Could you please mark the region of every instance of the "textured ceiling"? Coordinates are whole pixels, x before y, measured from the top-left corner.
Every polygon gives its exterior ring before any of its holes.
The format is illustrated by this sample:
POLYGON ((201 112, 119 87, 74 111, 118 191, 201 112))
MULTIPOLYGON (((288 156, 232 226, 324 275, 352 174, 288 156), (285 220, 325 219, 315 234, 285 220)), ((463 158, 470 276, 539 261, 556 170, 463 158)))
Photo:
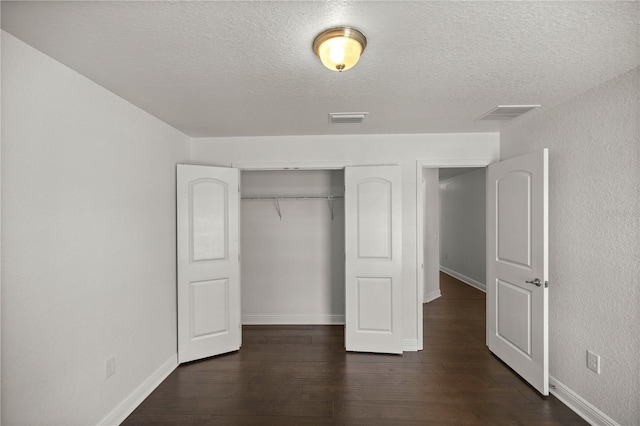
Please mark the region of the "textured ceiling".
POLYGON ((356 2, 202 1, 62 2, 1 1, 3 29, 191 136, 221 136, 498 131, 501 123, 473 120, 499 104, 541 104, 546 108, 640 65, 639 1, 578 2, 568 1, 466 2, 366 1, 356 2), (317 33, 340 23, 357 27, 368 37, 368 46, 358 66, 340 74, 325 69, 310 48, 317 33), (364 124, 329 125, 328 112, 369 111, 364 124))

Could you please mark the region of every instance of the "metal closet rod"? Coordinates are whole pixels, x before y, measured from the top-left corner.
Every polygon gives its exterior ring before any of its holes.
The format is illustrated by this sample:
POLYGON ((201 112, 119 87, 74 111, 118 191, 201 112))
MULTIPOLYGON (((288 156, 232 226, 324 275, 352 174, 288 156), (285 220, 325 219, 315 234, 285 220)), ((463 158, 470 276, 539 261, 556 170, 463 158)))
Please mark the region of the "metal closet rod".
POLYGON ((328 199, 326 200, 335 199, 341 199, 345 196, 334 196, 328 195, 326 196, 251 196, 241 197, 242 200, 271 200, 294 199, 328 199))

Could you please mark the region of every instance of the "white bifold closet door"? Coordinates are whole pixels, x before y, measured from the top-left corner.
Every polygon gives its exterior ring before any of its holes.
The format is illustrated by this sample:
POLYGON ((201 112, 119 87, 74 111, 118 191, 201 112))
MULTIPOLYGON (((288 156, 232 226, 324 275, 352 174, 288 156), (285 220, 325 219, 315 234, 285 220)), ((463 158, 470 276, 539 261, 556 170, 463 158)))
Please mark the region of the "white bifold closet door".
POLYGON ((401 354, 403 350, 401 305, 402 301, 402 247, 401 170, 399 166, 364 166, 360 167, 346 167, 345 172, 345 195, 346 285, 345 346, 348 351, 372 352, 401 354))
MULTIPOLYGON (((177 174, 178 290, 178 359, 180 363, 238 350, 241 343, 239 256, 239 173, 238 169, 187 165, 178 165, 177 174)), ((397 166, 367 166, 345 168, 345 239, 346 271, 345 346, 348 351, 372 352, 402 354, 402 274, 401 169, 397 166)))
POLYGON ((178 361, 182 363, 237 350, 241 344, 239 254, 239 174, 237 169, 189 165, 177 165, 177 233, 178 281, 177 285, 178 311, 178 361))

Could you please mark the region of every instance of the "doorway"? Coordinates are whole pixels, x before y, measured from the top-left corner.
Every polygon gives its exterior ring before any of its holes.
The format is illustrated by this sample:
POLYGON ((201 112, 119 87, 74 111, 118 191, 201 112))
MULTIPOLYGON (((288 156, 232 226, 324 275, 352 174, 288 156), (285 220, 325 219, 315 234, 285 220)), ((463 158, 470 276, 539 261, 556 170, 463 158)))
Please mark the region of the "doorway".
POLYGON ((486 290, 486 168, 440 168, 438 180, 439 222, 439 267, 441 271, 483 291, 486 290))
POLYGON ((416 165, 416 199, 417 213, 416 217, 417 229, 416 237, 417 243, 416 251, 417 255, 417 308, 419 320, 417 325, 419 350, 423 350, 423 331, 422 312, 423 304, 440 297, 440 240, 439 217, 440 213, 439 204, 436 206, 428 200, 439 200, 439 170, 448 170, 457 169, 461 172, 475 168, 485 168, 490 164, 491 160, 417 160, 416 165))
POLYGON ((246 170, 241 172, 241 200, 240 213, 242 295, 241 299, 242 325, 328 325, 345 324, 345 275, 344 176, 344 170, 246 170))
POLYGON ((486 168, 470 167, 450 167, 448 168, 423 168, 423 249, 424 281, 423 304, 440 297, 439 274, 443 272, 485 292, 486 257, 486 168))

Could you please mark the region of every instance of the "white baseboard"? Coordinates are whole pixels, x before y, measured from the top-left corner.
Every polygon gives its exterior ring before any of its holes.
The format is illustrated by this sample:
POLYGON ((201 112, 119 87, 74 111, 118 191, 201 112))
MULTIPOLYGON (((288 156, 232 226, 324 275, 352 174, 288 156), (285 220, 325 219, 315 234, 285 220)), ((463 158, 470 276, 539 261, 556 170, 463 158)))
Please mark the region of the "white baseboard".
POLYGON ((418 346, 418 342, 417 339, 404 339, 403 342, 403 351, 408 352, 415 352, 419 350, 418 346))
POLYGON ((486 293, 486 286, 485 284, 452 270, 446 267, 441 265, 440 270, 445 273, 456 278, 461 281, 478 289, 486 293))
POLYGON ((171 372, 173 372, 178 365, 177 358, 177 354, 173 355, 157 369, 111 412, 98 424, 102 425, 119 425, 141 404, 144 399, 150 395, 171 372))
POLYGON ((621 426, 619 424, 565 385, 551 376, 549 376, 550 393, 552 394, 593 426, 621 426))
POLYGON ((441 297, 441 292, 439 289, 428 293, 424 296, 424 302, 422 303, 428 303, 441 297))
POLYGON ((345 315, 242 315, 242 324, 245 325, 345 325, 345 315))

